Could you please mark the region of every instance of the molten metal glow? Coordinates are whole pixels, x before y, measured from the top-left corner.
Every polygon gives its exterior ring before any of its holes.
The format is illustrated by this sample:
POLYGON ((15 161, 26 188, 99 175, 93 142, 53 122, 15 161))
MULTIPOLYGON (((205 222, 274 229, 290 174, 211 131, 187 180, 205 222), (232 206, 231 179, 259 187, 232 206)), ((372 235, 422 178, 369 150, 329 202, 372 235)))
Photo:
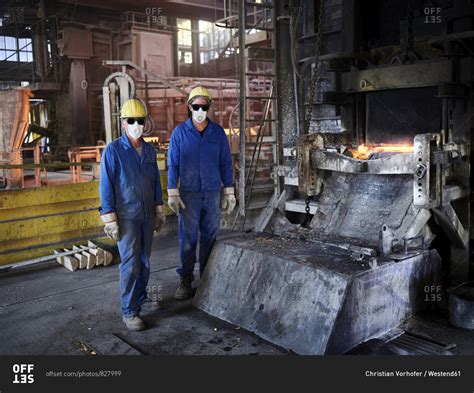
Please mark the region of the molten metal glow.
POLYGON ((358 159, 367 160, 372 153, 388 152, 399 153, 411 153, 415 150, 412 145, 405 144, 391 145, 366 145, 362 144, 355 148, 351 148, 347 149, 352 153, 353 158, 358 159))

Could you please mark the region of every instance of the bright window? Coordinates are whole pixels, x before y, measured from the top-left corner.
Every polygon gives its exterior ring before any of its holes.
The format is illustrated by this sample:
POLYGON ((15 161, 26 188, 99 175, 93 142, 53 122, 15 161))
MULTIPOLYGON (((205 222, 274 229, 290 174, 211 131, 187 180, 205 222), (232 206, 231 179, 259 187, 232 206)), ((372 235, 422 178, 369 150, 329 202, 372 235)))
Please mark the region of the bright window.
POLYGON ((200 20, 199 23, 199 33, 200 53, 200 60, 201 64, 205 64, 211 60, 219 58, 222 55, 227 56, 230 54, 226 51, 230 46, 231 35, 228 29, 217 27, 214 23, 200 20))
POLYGON ((32 62, 33 60, 32 43, 30 38, 20 38, 18 41, 20 61, 25 62, 32 62))
POLYGON ((8 36, 0 36, 0 61, 8 61, 33 62, 33 55, 31 39, 29 38, 21 38, 17 40, 17 38, 8 36))
POLYGON ((179 62, 182 64, 191 64, 192 62, 192 53, 188 51, 180 51, 180 53, 179 62))
POLYGON ((0 60, 7 61, 17 61, 16 44, 16 38, 7 36, 0 36, 0 60))
POLYGON ((178 46, 184 46, 191 47, 192 45, 191 20, 187 19, 183 19, 177 18, 178 38, 178 46))

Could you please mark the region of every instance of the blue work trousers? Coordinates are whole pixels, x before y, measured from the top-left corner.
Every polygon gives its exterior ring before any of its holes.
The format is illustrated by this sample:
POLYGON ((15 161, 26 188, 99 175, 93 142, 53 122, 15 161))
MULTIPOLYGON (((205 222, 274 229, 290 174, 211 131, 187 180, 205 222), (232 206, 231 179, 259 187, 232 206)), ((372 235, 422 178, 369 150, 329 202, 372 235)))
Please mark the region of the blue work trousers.
POLYGON ((119 267, 120 275, 121 308, 123 316, 135 316, 139 314, 140 310, 140 306, 147 297, 147 288, 150 272, 150 258, 155 222, 155 218, 153 217, 146 220, 137 220, 119 219, 121 237, 118 243, 118 247, 121 259, 119 267))
POLYGON ((193 273, 196 260, 196 252, 199 233, 199 253, 200 275, 202 275, 208 259, 220 225, 221 216, 220 205, 220 191, 212 191, 210 192, 181 192, 180 196, 185 206, 185 209, 180 209, 179 220, 179 227, 178 231, 180 251, 180 265, 177 271, 181 279, 193 281, 194 277, 193 273))

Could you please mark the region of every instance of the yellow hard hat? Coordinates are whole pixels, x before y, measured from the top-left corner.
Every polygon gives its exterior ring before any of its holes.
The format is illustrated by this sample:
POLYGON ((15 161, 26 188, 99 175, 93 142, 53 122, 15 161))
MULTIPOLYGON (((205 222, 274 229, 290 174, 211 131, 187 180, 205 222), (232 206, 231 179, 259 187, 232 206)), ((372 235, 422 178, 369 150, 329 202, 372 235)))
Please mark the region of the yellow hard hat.
POLYGON ((212 97, 211 97, 209 92, 206 88, 202 86, 198 86, 193 89, 190 93, 188 99, 188 104, 192 102, 195 98, 201 97, 207 99, 211 104, 212 102, 212 97))
POLYGON ((123 118, 141 118, 146 117, 146 109, 144 105, 140 100, 136 99, 130 99, 126 101, 122 107, 120 117, 123 118))

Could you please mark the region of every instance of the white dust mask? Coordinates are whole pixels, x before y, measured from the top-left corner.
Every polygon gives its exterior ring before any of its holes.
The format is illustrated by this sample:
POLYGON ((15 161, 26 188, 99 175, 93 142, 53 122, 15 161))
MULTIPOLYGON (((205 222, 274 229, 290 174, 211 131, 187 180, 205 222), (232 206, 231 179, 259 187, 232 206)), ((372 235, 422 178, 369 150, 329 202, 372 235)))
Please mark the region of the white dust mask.
POLYGON ((203 109, 202 108, 198 108, 200 109, 196 111, 194 109, 192 113, 193 120, 197 122, 197 123, 201 123, 205 121, 207 116, 207 111, 203 111, 203 109))
POLYGON ((143 125, 139 125, 137 121, 135 121, 132 125, 128 125, 128 131, 131 137, 135 139, 139 139, 142 135, 143 131, 143 125))

